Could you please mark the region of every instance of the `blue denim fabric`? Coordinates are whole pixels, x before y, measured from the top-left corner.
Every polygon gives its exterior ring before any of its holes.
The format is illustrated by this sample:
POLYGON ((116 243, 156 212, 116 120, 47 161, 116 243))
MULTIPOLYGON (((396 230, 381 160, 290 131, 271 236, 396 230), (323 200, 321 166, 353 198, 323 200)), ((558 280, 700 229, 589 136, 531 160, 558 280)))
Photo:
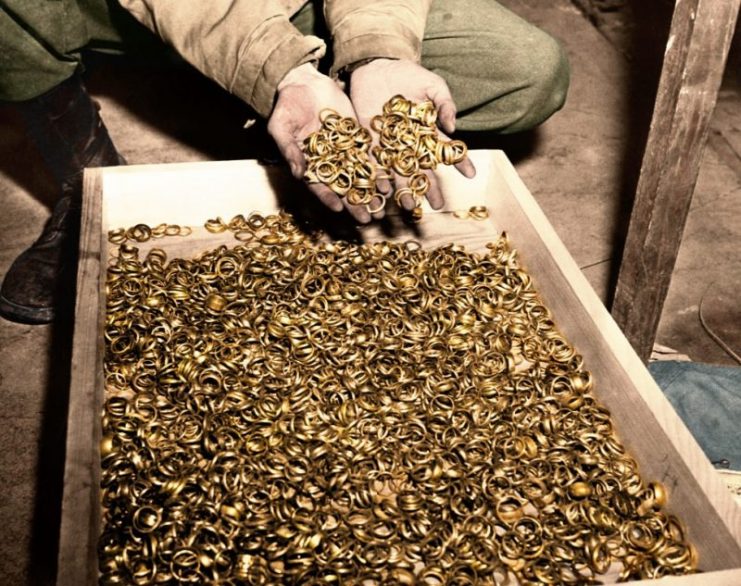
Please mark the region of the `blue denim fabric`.
POLYGON ((708 457, 718 467, 741 471, 741 368, 719 366, 690 362, 661 361, 649 364, 650 372, 708 457))

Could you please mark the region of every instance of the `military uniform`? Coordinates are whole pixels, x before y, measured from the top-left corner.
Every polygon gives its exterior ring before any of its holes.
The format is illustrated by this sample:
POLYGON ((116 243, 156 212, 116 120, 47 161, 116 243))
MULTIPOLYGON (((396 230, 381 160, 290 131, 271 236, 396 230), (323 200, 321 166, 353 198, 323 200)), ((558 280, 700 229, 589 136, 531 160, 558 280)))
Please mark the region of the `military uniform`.
POLYGON ((19 101, 37 97, 72 76, 81 63, 80 51, 85 47, 113 50, 150 44, 145 28, 174 48, 181 56, 228 91, 240 97, 264 117, 270 115, 277 85, 287 72, 298 65, 321 59, 329 47, 316 35, 317 21, 324 20, 331 36, 332 76, 356 62, 378 57, 411 59, 443 77, 448 83, 459 112, 458 129, 516 132, 539 124, 563 105, 568 84, 568 65, 558 42, 492 0, 327 0, 323 4, 323 19, 316 12, 317 3, 303 0, 118 0, 47 0, 38 3, 25 0, 0 0, 0 100, 19 101))

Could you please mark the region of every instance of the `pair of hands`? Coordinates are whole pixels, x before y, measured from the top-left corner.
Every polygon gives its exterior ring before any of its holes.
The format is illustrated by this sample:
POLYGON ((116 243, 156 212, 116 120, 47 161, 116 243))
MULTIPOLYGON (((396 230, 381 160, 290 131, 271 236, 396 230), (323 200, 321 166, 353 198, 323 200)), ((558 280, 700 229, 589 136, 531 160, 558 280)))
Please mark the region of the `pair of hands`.
MULTIPOLYGON (((304 64, 290 71, 278 86, 277 101, 268 123, 268 130, 288 164, 294 177, 301 180, 306 169, 306 162, 301 147, 304 138, 321 127, 319 112, 326 108, 336 110, 341 116, 356 118, 362 126, 370 129, 371 118, 382 112, 383 106, 392 96, 399 94, 416 103, 430 99, 437 109, 440 133, 444 139, 455 130, 456 108, 446 82, 439 76, 413 62, 405 60, 376 59, 355 69, 350 77, 350 96, 346 95, 335 81, 317 71, 311 64, 304 64)), ((308 188, 328 207, 338 212, 345 208, 358 222, 367 223, 372 219, 365 206, 351 206, 322 183, 311 183, 308 188)), ((432 209, 440 209, 444 202, 433 171, 426 171, 430 179, 430 187, 427 197, 432 209)), ((459 172, 469 178, 475 175, 474 164, 467 158, 455 166, 459 172)), ((377 189, 382 195, 389 196, 393 187, 388 179, 378 179, 377 189)), ((394 176, 396 189, 406 186, 407 177, 394 176)), ((385 215, 382 210, 372 216, 377 219, 385 215)), ((411 209, 411 202, 401 202, 411 209)))

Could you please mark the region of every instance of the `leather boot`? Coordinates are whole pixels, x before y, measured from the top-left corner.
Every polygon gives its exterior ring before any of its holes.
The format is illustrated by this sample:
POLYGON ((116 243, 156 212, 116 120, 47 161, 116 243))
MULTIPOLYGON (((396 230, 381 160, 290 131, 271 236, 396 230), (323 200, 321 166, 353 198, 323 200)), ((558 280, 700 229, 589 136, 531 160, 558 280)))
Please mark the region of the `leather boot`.
POLYGON ((125 160, 118 154, 98 113, 98 107, 88 93, 78 74, 39 97, 16 105, 25 120, 29 136, 36 145, 58 184, 61 196, 39 238, 13 262, 0 287, 0 316, 21 323, 38 324, 53 322, 60 302, 74 298, 74 291, 81 205, 82 172, 84 168, 125 164, 125 160))

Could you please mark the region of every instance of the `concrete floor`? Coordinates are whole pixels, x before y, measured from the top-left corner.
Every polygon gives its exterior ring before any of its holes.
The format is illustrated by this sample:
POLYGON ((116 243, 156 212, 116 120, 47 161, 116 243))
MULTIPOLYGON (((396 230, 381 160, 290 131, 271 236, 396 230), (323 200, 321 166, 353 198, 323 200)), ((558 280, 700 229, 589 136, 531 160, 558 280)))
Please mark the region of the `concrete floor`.
MULTIPOLYGON (((606 300, 622 233, 634 164, 639 159, 648 90, 635 99, 642 67, 640 60, 631 63, 568 1, 510 0, 505 3, 561 40, 571 58, 573 79, 567 106, 532 135, 496 142, 505 148, 566 245, 602 298, 606 300)), ((4 400, 0 416, 0 474, 4 493, 0 502, 0 584, 50 584, 55 572, 55 548, 58 526, 72 323, 67 319, 53 326, 22 326, 0 320, 0 392, 4 400)), ((739 247, 741 243, 741 158, 741 114, 738 110, 738 90, 732 87, 724 93, 705 158, 678 262, 661 322, 658 341, 698 361, 732 365, 730 358, 702 331, 697 313, 703 295, 706 321, 738 351, 741 347, 740 316, 737 301, 741 278, 739 247)), ((88 86, 103 105, 102 114, 116 145, 131 164, 244 158, 271 151, 259 142, 258 130, 243 130, 244 108, 209 82, 188 71, 118 64, 92 67, 88 86)), ((48 214, 48 205, 54 198, 52 185, 11 111, 0 108, 0 274, 4 273, 16 255, 35 239, 48 214)))

